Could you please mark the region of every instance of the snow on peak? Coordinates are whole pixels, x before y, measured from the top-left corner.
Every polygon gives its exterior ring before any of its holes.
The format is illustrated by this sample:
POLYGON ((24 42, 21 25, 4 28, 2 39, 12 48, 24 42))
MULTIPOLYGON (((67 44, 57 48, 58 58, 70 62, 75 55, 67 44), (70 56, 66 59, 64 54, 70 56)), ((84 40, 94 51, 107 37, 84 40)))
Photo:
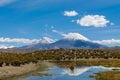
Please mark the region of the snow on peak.
POLYGON ((67 33, 69 34, 64 34, 64 39, 75 40, 80 40, 89 41, 89 39, 78 33, 67 33))
POLYGON ((47 37, 43 37, 39 42, 40 43, 47 43, 47 44, 55 42, 53 39, 47 37))

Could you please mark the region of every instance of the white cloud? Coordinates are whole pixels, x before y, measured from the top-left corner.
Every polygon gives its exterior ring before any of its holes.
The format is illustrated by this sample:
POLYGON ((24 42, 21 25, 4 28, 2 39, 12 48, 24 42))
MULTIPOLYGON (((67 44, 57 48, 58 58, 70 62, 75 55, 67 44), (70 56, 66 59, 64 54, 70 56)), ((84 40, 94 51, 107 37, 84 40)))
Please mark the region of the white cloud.
POLYGON ((32 39, 18 38, 12 38, 14 39, 8 38, 0 38, 0 42, 5 43, 22 43, 26 44, 39 43, 51 43, 55 41, 47 37, 43 37, 42 39, 32 39))
POLYGON ((101 44, 107 44, 105 45, 112 44, 120 44, 120 40, 118 39, 119 40, 115 39, 110 39, 112 40, 97 40, 93 41, 93 42, 101 44))
POLYGON ((3 49, 14 48, 14 46, 12 46, 0 45, 0 49, 3 49))
POLYGON ((65 34, 61 32, 56 30, 52 30, 52 32, 59 34, 63 36, 65 35, 65 34))
POLYGON ((17 0, 0 0, 0 6, 3 6, 11 3, 17 0))
POLYGON ((74 11, 64 11, 64 16, 70 16, 68 17, 77 16, 79 13, 73 10, 74 11))
POLYGON ((101 15, 87 15, 83 17, 82 18, 77 20, 77 24, 80 24, 82 26, 87 26, 100 27, 105 27, 110 21, 105 18, 105 16, 101 15))

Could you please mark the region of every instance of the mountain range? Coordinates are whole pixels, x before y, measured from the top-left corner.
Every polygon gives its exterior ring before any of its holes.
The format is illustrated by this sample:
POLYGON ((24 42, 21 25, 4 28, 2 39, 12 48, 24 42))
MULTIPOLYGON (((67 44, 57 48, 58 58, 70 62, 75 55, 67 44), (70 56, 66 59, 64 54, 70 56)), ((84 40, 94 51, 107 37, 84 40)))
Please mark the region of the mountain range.
POLYGON ((30 49, 34 50, 35 48, 35 50, 48 49, 54 49, 67 48, 103 48, 107 47, 107 46, 96 43, 91 42, 91 41, 82 40, 78 39, 62 39, 55 42, 51 43, 42 43, 32 44, 20 47, 22 49, 30 49))

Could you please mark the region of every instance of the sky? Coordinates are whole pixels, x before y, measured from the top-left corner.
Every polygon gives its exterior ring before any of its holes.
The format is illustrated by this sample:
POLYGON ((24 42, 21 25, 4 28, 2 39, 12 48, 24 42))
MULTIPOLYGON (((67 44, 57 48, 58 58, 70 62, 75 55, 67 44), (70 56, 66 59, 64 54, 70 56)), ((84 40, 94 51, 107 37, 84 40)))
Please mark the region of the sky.
POLYGON ((64 38, 75 39, 79 39, 86 40, 109 46, 120 46, 120 0, 70 0, 0 0, 0 48, 6 48, 17 47, 30 44, 42 42, 40 43, 51 43, 64 38))

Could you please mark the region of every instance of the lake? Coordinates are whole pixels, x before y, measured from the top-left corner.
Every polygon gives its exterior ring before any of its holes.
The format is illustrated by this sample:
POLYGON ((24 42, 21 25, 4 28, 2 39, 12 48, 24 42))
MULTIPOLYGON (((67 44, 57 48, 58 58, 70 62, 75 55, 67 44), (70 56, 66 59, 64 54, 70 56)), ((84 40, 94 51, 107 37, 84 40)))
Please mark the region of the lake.
POLYGON ((115 68, 109 68, 101 66, 88 66, 90 67, 86 66, 80 66, 82 67, 78 66, 73 66, 69 68, 64 67, 60 67, 55 65, 54 66, 50 66, 44 69, 39 70, 35 72, 33 72, 29 74, 14 78, 8 79, 11 80, 97 80, 94 78, 96 74, 102 71, 110 71, 115 68))

